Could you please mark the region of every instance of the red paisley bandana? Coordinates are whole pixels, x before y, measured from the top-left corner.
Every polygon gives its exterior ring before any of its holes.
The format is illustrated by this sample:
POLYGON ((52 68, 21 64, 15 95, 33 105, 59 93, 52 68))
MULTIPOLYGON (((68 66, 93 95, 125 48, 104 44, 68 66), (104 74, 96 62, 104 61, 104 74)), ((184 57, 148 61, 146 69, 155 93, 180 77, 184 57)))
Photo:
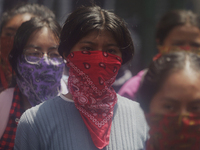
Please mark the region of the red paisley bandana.
POLYGON ((196 116, 192 115, 185 116, 165 115, 161 115, 149 114, 145 116, 150 127, 149 133, 150 137, 150 138, 147 142, 147 150, 199 150, 200 148, 200 115, 196 116))
POLYGON ((13 47, 14 37, 1 37, 0 40, 0 44, 1 56, 5 59, 7 59, 10 52, 13 47))
POLYGON ((116 93, 112 87, 111 87, 115 79, 119 69, 121 66, 122 59, 115 55, 100 51, 76 51, 69 54, 67 58, 67 66, 70 68, 69 73, 68 86, 69 90, 72 95, 76 107, 79 111, 83 120, 89 131, 92 138, 93 142, 97 148, 101 149, 109 144, 109 139, 111 128, 114 107, 117 101, 117 97, 116 93))
POLYGON ((12 75, 12 72, 11 67, 8 60, 8 56, 13 46, 13 44, 14 38, 12 37, 1 37, 0 40, 0 81, 4 88, 7 88, 9 86, 12 75))

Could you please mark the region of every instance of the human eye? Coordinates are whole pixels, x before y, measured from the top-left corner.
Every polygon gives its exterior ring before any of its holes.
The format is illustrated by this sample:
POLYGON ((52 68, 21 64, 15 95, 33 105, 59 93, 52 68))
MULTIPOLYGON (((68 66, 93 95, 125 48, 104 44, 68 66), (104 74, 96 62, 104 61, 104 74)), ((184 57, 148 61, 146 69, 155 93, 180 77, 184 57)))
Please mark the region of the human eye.
POLYGON ((92 51, 93 49, 94 48, 87 46, 85 46, 81 48, 82 50, 87 51, 92 51))
POLYGON ((16 34, 11 32, 7 32, 6 31, 5 36, 12 37, 16 34))
POLYGON ((108 53, 116 55, 121 57, 121 52, 119 48, 117 47, 110 47, 112 48, 109 48, 105 51, 108 53))
POLYGON ((50 54, 49 52, 49 57, 52 58, 60 58, 62 56, 57 52, 51 52, 50 54))
POLYGON ((116 54, 117 52, 117 50, 113 49, 108 49, 107 52, 112 54, 116 54))
POLYGON ((174 112, 176 109, 176 107, 172 104, 163 104, 163 109, 168 112, 174 112))
POLYGON ((30 55, 28 56, 40 57, 40 53, 38 52, 33 52, 28 54, 30 55))
POLYGON ((200 104, 196 105, 194 105, 190 107, 190 112, 195 113, 200 113, 200 104))
POLYGON ((179 46, 177 47, 181 46, 184 46, 185 43, 182 41, 174 41, 172 44, 172 46, 179 46))
POLYGON ((12 37, 15 36, 16 31, 15 30, 5 29, 3 30, 2 31, 2 36, 12 37))
POLYGON ((200 43, 192 43, 191 46, 192 47, 196 48, 200 48, 200 43))
POLYGON ((40 57, 41 57, 42 53, 39 51, 35 49, 31 48, 26 50, 25 51, 25 55, 27 56, 40 57))

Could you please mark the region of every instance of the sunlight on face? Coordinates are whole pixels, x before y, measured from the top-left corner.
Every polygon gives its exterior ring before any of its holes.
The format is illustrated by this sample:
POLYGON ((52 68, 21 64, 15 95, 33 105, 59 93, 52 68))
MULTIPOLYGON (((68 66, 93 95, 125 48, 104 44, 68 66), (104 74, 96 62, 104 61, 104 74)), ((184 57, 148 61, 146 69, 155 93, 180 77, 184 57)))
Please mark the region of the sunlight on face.
POLYGON ((189 113, 199 114, 200 112, 200 74, 199 74, 191 69, 184 69, 184 70, 173 73, 166 79, 160 89, 154 96, 151 101, 150 106, 150 113, 167 114, 172 114, 185 115, 189 113))
POLYGON ((59 42, 58 38, 56 38, 52 31, 48 28, 47 27, 43 27, 43 28, 32 33, 27 42, 25 46, 25 49, 36 49, 43 52, 43 53, 47 53, 51 51, 55 51, 58 52, 58 46, 59 42))

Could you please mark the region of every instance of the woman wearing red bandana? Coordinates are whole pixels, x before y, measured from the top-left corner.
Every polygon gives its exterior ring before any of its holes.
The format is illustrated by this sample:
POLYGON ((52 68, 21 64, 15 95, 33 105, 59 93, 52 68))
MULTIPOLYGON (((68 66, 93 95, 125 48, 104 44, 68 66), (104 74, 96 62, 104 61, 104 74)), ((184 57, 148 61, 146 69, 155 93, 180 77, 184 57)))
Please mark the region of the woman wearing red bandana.
MULTIPOLYGON (((174 10, 167 12, 160 20, 157 25, 156 30, 156 42, 158 46, 159 54, 158 54, 152 59, 155 60, 160 57, 163 53, 168 53, 169 51, 176 50, 187 50, 200 50, 200 23, 199 16, 190 11, 184 10, 174 10)), ((135 95, 146 72, 146 68, 145 70, 140 71, 137 75, 133 77, 125 83, 119 91, 118 94, 133 100, 136 100, 135 95)))
POLYGON ((146 149, 149 150, 199 150, 200 146, 200 85, 200 56, 190 52, 183 52, 175 52, 167 54, 163 56, 152 62, 146 74, 137 94, 139 102, 145 113, 148 124, 150 128, 149 133, 150 137, 147 143, 146 149))
POLYGON ((61 32, 59 51, 66 61, 69 68, 69 74, 68 85, 69 93, 55 98, 33 108, 25 112, 21 118, 18 126, 14 149, 19 150, 31 149, 50 150, 56 149, 63 150, 69 149, 72 150, 78 150, 82 149, 93 150, 103 149, 108 150, 136 150, 144 148, 144 143, 147 137, 147 128, 145 119, 138 103, 117 95, 112 86, 121 65, 129 61, 132 57, 134 52, 133 43, 129 32, 123 21, 113 13, 96 6, 91 7, 83 7, 79 8, 69 15, 61 32))

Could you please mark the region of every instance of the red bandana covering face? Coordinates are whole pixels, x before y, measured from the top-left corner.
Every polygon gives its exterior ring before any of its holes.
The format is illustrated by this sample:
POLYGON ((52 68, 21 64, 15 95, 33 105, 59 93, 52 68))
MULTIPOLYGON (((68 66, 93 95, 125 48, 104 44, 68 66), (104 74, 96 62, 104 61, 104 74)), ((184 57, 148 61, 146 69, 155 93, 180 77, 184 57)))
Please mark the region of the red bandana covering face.
POLYGON ((114 107, 117 101, 117 96, 115 90, 111 86, 115 80, 116 76, 121 65, 122 59, 115 55, 100 51, 76 51, 69 54, 67 58, 67 66, 70 68, 69 73, 68 86, 69 90, 72 95, 76 107, 79 111, 83 120, 89 131, 91 136, 94 143, 97 148, 101 149, 109 144, 109 139, 111 128, 114 107))
POLYGON ((192 115, 185 116, 169 115, 163 115, 149 114, 145 116, 147 117, 146 118, 150 128, 149 132, 150 138, 147 142, 146 150, 199 150, 200 148, 200 115, 196 116, 192 115))
POLYGON ((8 56, 13 46, 13 42, 14 38, 12 37, 1 37, 0 40, 0 81, 5 89, 6 88, 9 86, 12 74, 11 67, 8 60, 8 56))
POLYGON ((0 40, 0 44, 1 56, 5 59, 7 59, 10 52, 13 47, 14 37, 1 37, 0 40))

